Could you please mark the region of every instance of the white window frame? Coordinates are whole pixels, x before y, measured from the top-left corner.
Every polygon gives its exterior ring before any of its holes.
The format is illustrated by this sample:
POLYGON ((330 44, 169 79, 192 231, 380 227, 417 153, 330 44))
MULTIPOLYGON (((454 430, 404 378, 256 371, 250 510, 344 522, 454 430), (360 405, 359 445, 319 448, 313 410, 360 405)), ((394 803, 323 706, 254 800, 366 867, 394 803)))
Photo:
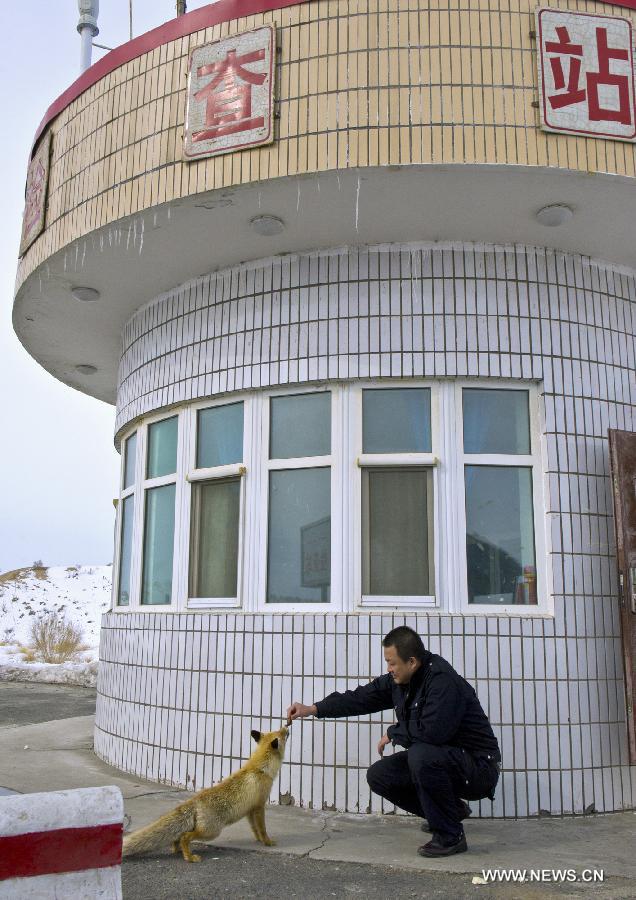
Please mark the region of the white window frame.
POLYGON ((179 557, 178 553, 180 532, 179 523, 179 512, 182 506, 182 497, 184 490, 183 478, 179 476, 182 470, 181 459, 183 455, 184 431, 181 412, 177 409, 170 409, 146 418, 138 429, 137 468, 136 472, 139 486, 138 501, 135 508, 135 525, 133 531, 137 552, 134 594, 131 589, 131 596, 135 596, 135 611, 158 613, 175 610, 178 606, 179 574, 179 557), (144 556, 146 500, 148 490, 173 483, 176 485, 175 494, 175 506, 171 600, 170 604, 142 604, 141 598, 144 556), (168 475, 151 478, 146 478, 149 428, 152 424, 177 417, 177 455, 175 472, 168 475))
POLYGON ((255 575, 256 592, 252 599, 255 605, 251 608, 260 612, 317 613, 343 611, 342 572, 342 524, 340 512, 342 491, 341 467, 338 462, 342 457, 342 392, 340 386, 334 383, 301 385, 264 392, 262 399, 259 451, 260 484, 258 490, 258 523, 260 554, 255 561, 257 568, 255 575), (331 538, 331 569, 330 602, 266 603, 267 587, 269 484, 269 472, 280 471, 303 468, 330 468, 331 538), (331 454, 322 456, 281 459, 269 459, 271 399, 277 397, 326 393, 331 393, 331 454))
POLYGON ((350 428, 352 435, 352 444, 356 451, 352 480, 354 493, 350 533, 354 534, 351 548, 354 574, 353 593, 356 608, 360 610, 370 608, 410 609, 439 607, 439 543, 438 532, 441 525, 438 495, 439 491, 439 393, 437 384, 430 382, 424 383, 398 379, 359 382, 350 386, 352 401, 350 405, 350 428), (433 552, 432 556, 434 593, 430 595, 401 596, 363 595, 362 590, 363 523, 362 518, 362 470, 369 468, 400 468, 413 466, 432 469, 433 509, 430 524, 433 530, 432 541, 433 552), (362 452, 363 431, 362 414, 363 390, 390 390, 395 388, 408 389, 430 389, 431 425, 431 453, 393 453, 371 454, 362 452))
POLYGON ((247 467, 245 463, 246 449, 251 443, 252 406, 255 398, 245 394, 193 404, 184 410, 184 431, 187 435, 185 454, 187 459, 183 508, 180 518, 180 552, 179 556, 180 596, 186 598, 186 607, 193 610, 213 608, 240 608, 243 604, 245 529, 247 467), (195 535, 192 521, 193 489, 197 483, 207 483, 232 477, 240 479, 237 573, 237 593, 235 597, 213 598, 194 598, 189 596, 190 582, 190 568, 195 535), (241 463, 203 468, 197 468, 197 427, 198 413, 203 410, 233 405, 241 402, 243 409, 243 450, 241 463))
POLYGON ((455 385, 457 414, 456 418, 457 464, 456 478, 459 491, 457 507, 459 531, 464 540, 458 554, 461 583, 463 587, 458 595, 459 601, 449 606, 449 611, 470 615, 519 615, 530 616, 553 615, 553 600, 548 578, 545 520, 542 438, 543 431, 540 418, 538 388, 536 382, 476 380, 468 382, 459 382, 455 385), (467 534, 464 472, 466 465, 475 465, 530 468, 532 476, 532 510, 534 533, 537 604, 532 606, 521 604, 506 604, 468 603, 466 538, 467 534), (465 453, 463 442, 463 390, 471 388, 486 390, 507 390, 526 391, 528 395, 530 454, 485 454, 465 453))
POLYGON ((122 457, 117 515, 112 609, 117 613, 150 612, 179 612, 233 608, 245 613, 324 613, 419 609, 442 613, 476 616, 550 616, 554 615, 544 497, 546 476, 544 472, 545 444, 540 409, 540 389, 536 382, 507 379, 372 379, 361 381, 331 381, 236 393, 165 409, 134 422, 121 436, 121 446, 136 432, 137 440, 134 483, 123 488, 125 453, 122 457), (468 604, 464 465, 473 463, 532 467, 533 513, 538 605, 468 604), (433 535, 434 595, 419 597, 362 597, 362 471, 368 466, 431 466, 433 479, 433 535), (331 603, 266 603, 269 471, 313 467, 331 468, 331 603), (237 594, 235 598, 189 598, 189 581, 192 497, 192 484, 232 475, 241 476, 237 594), (362 454, 362 393, 363 389, 428 388, 431 392, 431 454, 362 454), (528 390, 532 454, 526 456, 463 454, 462 390, 468 388, 528 390), (325 456, 294 459, 268 460, 271 398, 330 391, 331 395, 331 453, 325 456), (146 490, 176 482, 172 604, 141 606, 146 490), (244 419, 243 464, 196 469, 196 421, 199 410, 243 402, 244 419), (154 479, 145 479, 149 425, 178 416, 177 472, 154 479), (134 495, 134 509, 129 606, 117 606, 121 553, 124 498, 134 495))
POLYGON ((113 610, 125 612, 133 606, 133 591, 134 557, 136 551, 135 536, 135 521, 138 498, 136 494, 138 467, 138 457, 140 437, 138 427, 134 427, 121 442, 122 450, 120 472, 119 495, 116 505, 115 546, 113 573, 113 581, 111 593, 111 606, 113 610), (124 605, 118 603, 119 594, 122 553, 123 517, 124 501, 133 496, 133 526, 131 540, 131 565, 128 604, 124 605), (137 436, 135 450, 135 457, 133 467, 133 479, 131 485, 125 488, 124 483, 128 449, 128 441, 135 435, 137 436))

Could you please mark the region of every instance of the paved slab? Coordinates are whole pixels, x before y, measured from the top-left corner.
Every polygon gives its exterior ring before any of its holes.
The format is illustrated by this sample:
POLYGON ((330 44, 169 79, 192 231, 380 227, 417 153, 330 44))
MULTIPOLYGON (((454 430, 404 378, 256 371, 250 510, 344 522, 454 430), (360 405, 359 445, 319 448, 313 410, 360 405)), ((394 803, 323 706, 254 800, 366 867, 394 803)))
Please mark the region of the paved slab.
MULTIPOLYGON (((226 829, 213 846, 201 848, 204 859, 199 867, 186 865, 181 859, 163 853, 144 859, 126 861, 124 872, 130 898, 161 897, 184 899, 213 896, 248 897, 269 894, 279 869, 278 891, 305 899, 334 895, 327 886, 341 884, 340 897, 355 892, 371 897, 438 895, 448 897, 474 896, 477 889, 481 897, 579 896, 581 891, 612 898, 636 897, 636 814, 632 812, 581 818, 526 820, 471 820, 465 824, 470 852, 443 860, 427 860, 417 855, 416 848, 428 838, 419 831, 419 822, 411 817, 347 815, 331 812, 272 806, 267 809, 268 833, 279 842, 275 849, 258 848, 245 821, 226 829), (579 877, 584 870, 603 869, 607 880, 601 885, 567 884, 473 885, 472 877, 483 877, 483 869, 574 870, 579 877), (290 891, 302 861, 312 863, 304 868, 306 887, 297 894, 290 891), (183 893, 161 893, 168 884, 180 884, 183 877, 183 893), (216 875, 231 882, 210 893, 216 875), (233 872, 246 880, 244 884, 231 881, 233 872), (400 872, 400 879, 392 886, 391 872, 400 872), (263 883, 259 894, 258 871, 263 883), (142 885, 151 883, 146 894, 142 885), (375 872, 376 883, 367 872, 375 872)), ((100 761, 92 751, 93 716, 79 716, 46 723, 0 728, 0 787, 23 792, 115 784, 122 790, 130 828, 137 828, 155 819, 191 794, 126 775, 100 761)))
POLYGON ((82 715, 91 715, 95 712, 96 689, 52 684, 6 682, 0 681, 0 728, 43 722, 82 715))

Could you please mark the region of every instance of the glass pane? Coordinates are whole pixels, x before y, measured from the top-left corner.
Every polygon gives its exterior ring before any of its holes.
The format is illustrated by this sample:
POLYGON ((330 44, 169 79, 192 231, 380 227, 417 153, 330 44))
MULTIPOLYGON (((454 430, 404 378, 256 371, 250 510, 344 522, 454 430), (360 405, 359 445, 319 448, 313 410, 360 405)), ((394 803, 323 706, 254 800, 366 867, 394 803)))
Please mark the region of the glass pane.
POLYGON ((124 467, 124 482, 123 487, 125 489, 135 483, 135 467, 136 457, 137 435, 136 432, 126 440, 124 447, 125 460, 124 467))
POLYGON ((528 392, 524 390, 471 389, 463 389, 464 453, 530 454, 530 438, 528 392))
POLYGON ((330 468, 313 468, 270 472, 267 602, 285 603, 300 602, 330 602, 330 468))
POLYGON ((197 468, 206 468, 242 462, 243 458, 243 402, 224 406, 215 407, 199 411, 197 419, 197 468))
POLYGON ((148 429, 148 450, 147 479, 175 473, 176 469, 178 425, 178 417, 175 416, 150 425, 148 429))
POLYGON ((141 603, 146 605, 167 604, 171 603, 174 539, 175 497, 176 485, 171 484, 148 490, 146 494, 142 591, 141 603))
POLYGON ((270 459, 277 459, 329 455, 331 451, 331 392, 319 393, 271 398, 270 441, 270 459))
POLYGON ((363 391, 363 453, 414 452, 431 452, 430 389, 374 389, 363 391))
POLYGON ((432 522, 432 474, 430 469, 366 469, 363 474, 363 520, 365 532, 363 542, 363 594, 391 596, 429 596, 433 594, 432 522))
POLYGON ((193 517, 192 580, 190 596, 196 598, 234 598, 237 594, 238 543, 239 532, 240 479, 231 479, 199 484, 193 489, 193 517))
POLYGON ((130 585, 134 507, 134 495, 130 495, 122 501, 122 516, 119 571, 119 580, 117 600, 118 605, 125 606, 129 605, 130 599, 130 585))
POLYGON ((537 598, 532 494, 532 470, 528 467, 465 466, 467 541, 468 594, 470 603, 522 604, 537 605, 537 598))

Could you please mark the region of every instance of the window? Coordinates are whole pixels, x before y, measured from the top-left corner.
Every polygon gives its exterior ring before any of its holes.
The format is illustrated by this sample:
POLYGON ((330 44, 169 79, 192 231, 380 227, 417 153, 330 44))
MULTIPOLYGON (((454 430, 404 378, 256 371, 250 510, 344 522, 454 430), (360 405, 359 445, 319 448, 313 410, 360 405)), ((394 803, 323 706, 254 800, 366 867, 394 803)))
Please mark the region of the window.
POLYGON ((131 569, 133 545, 133 532, 135 505, 134 488, 136 477, 137 432, 135 432, 124 442, 124 450, 119 547, 119 565, 116 598, 117 605, 126 606, 130 605, 131 582, 131 569))
POLYGON ((468 604, 534 605, 538 603, 534 521, 533 464, 528 391, 512 390, 465 388, 463 394, 464 474, 466 521, 466 551, 468 604))
POLYGON ((178 417, 174 416, 154 423, 148 426, 144 513, 143 561, 142 570, 141 605, 169 605, 172 600, 175 517, 178 422, 178 417))
POLYGON ((247 611, 353 611, 357 609, 433 609, 453 613, 542 613, 549 611, 546 582, 537 390, 525 383, 448 380, 429 382, 382 380, 256 391, 183 406, 169 415, 140 422, 123 439, 113 607, 121 611, 231 607, 247 611))
POLYGON ((267 564, 266 603, 329 603, 331 582, 331 391, 274 397, 270 399, 268 487, 267 564))
POLYGON ((191 502, 190 557, 188 597, 190 606, 213 605, 237 605, 239 593, 240 543, 242 476, 246 472, 243 463, 244 420, 244 404, 242 402, 216 406, 198 410, 196 418, 196 436, 195 467, 188 477, 192 484, 191 502))
POLYGON ((397 605, 404 603, 419 605, 434 605, 434 491, 431 410, 431 391, 427 388, 402 388, 362 389, 362 455, 359 459, 361 470, 361 581, 362 603, 368 605, 397 605))

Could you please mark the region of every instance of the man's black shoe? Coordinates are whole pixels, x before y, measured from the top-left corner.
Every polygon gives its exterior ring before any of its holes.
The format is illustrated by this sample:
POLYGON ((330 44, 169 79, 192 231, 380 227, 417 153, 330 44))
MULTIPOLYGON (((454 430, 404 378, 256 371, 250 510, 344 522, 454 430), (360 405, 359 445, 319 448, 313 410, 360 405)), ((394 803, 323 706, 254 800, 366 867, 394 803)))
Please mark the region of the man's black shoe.
MULTIPOLYGON (((460 799, 459 803, 461 807, 461 811, 459 816, 459 820, 462 821, 472 815, 472 811, 469 805, 460 799)), ((430 825, 426 819, 423 819, 421 826, 421 831, 430 833, 431 831, 430 825)))
POLYGON ((467 843, 463 830, 461 834, 458 838, 448 840, 444 839, 438 834, 434 834, 432 840, 426 844, 418 848, 418 854, 422 856, 431 858, 444 857, 467 851, 467 843))

